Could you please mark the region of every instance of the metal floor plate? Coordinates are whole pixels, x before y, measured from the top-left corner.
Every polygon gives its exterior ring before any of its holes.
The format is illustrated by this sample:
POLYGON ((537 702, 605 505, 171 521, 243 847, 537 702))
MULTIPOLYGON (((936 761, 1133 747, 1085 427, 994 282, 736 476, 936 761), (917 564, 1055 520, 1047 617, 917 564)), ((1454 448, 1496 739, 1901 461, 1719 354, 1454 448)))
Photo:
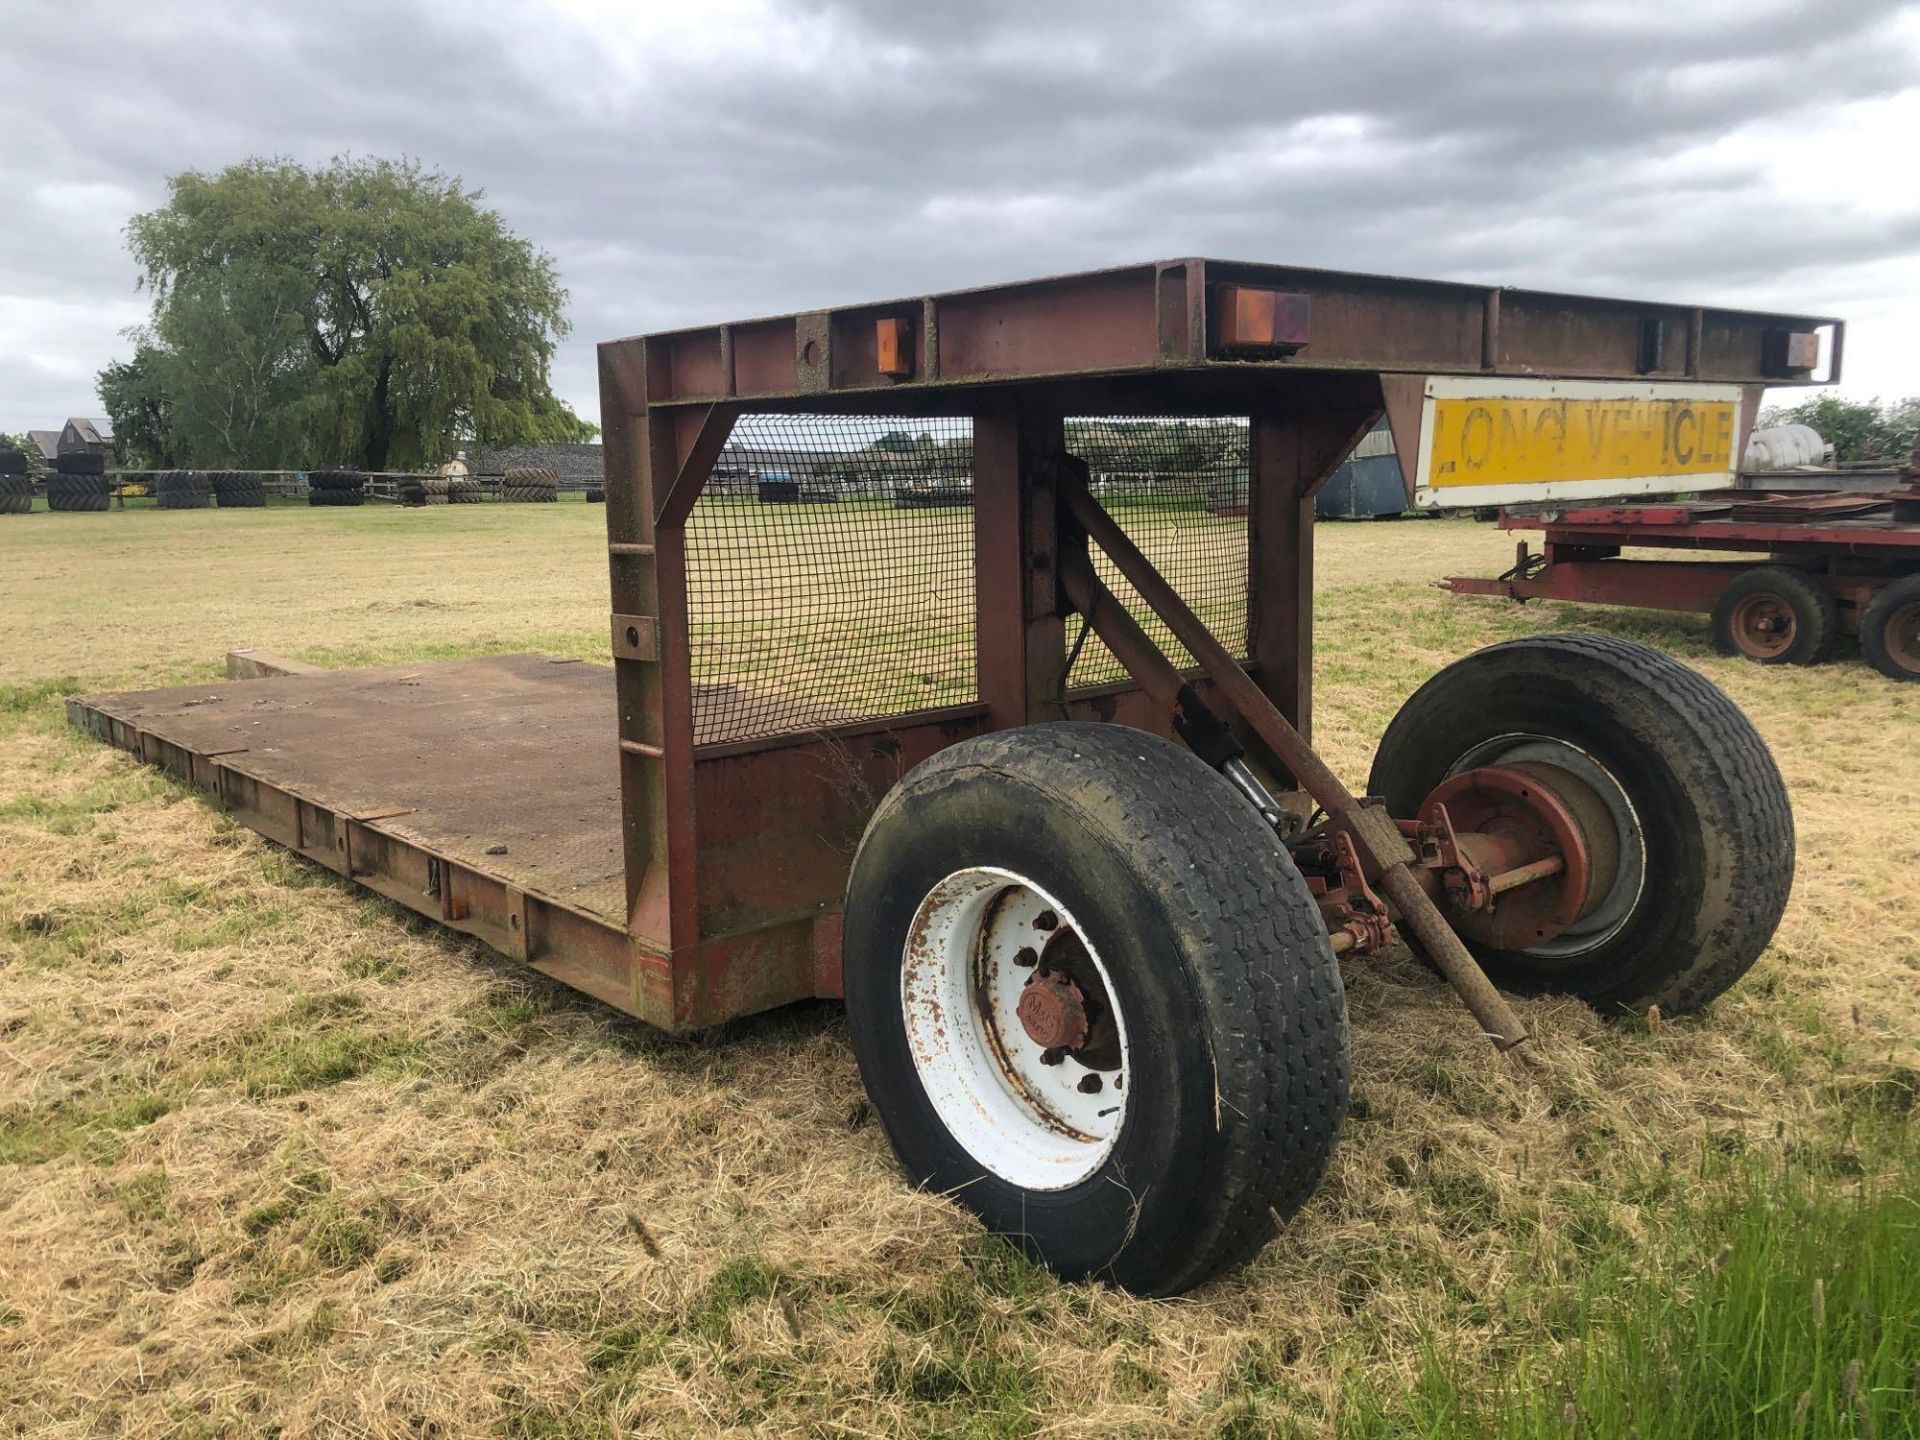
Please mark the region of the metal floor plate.
POLYGON ((623 930, 625 910, 614 675, 609 667, 523 654, 97 695, 73 703, 164 742, 342 815, 378 820, 379 830, 623 930))

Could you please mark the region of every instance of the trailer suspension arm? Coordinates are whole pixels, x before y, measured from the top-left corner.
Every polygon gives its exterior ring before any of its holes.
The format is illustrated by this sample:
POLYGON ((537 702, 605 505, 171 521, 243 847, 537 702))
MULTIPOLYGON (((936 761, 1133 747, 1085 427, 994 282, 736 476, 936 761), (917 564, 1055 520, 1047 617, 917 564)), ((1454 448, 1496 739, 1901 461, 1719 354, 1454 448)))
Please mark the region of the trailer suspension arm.
MULTIPOLYGON (((1099 547, 1220 688, 1222 694, 1313 799, 1352 837, 1366 872, 1499 1049, 1510 1049, 1529 1038, 1525 1027, 1482 970, 1409 867, 1416 857, 1395 823, 1379 805, 1368 805, 1353 795, 1087 490, 1083 464, 1069 455, 1059 463, 1060 496, 1077 529, 1099 547)), ((1065 594, 1147 694, 1172 715, 1177 733, 1221 727, 1176 669, 1100 581, 1082 547, 1062 545, 1059 571, 1065 594)))

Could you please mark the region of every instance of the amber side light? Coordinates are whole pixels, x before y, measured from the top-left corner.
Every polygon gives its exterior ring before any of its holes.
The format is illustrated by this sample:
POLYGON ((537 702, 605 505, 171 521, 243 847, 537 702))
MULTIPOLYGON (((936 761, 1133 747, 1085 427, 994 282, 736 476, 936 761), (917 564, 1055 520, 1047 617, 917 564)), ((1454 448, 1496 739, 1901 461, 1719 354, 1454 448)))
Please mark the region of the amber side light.
POLYGON ((1310 301, 1306 295, 1247 286, 1229 285, 1219 287, 1215 299, 1215 338, 1219 349, 1290 354, 1308 342, 1310 301))
POLYGON ((876 320, 876 348, 878 373, 893 378, 909 378, 913 372, 913 358, 911 338, 908 322, 902 317, 887 317, 876 320))

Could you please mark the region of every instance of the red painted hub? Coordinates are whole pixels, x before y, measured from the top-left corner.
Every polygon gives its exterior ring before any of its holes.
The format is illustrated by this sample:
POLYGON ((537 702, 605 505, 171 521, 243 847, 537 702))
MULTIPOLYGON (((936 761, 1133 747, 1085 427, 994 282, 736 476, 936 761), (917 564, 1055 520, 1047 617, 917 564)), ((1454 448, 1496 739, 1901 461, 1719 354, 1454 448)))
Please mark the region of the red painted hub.
POLYGON ((1486 907, 1451 906, 1451 922, 1463 936, 1496 949, 1523 950, 1557 937, 1610 892, 1618 869, 1618 839, 1612 818, 1601 798, 1580 778, 1557 766, 1517 761, 1508 765, 1482 767, 1448 778, 1430 794, 1421 814, 1443 804, 1456 832, 1461 852, 1490 880, 1498 873, 1555 855, 1563 861, 1560 871, 1495 897, 1486 907))
POLYGON ((1064 974, 1049 972, 1038 974, 1026 985, 1015 1010, 1029 1039, 1044 1049, 1077 1050, 1087 1042, 1089 1023, 1085 1000, 1078 986, 1064 974))
POLYGON ((1789 603, 1781 596, 1762 592, 1748 595, 1738 602, 1731 618, 1731 634, 1736 647, 1749 658, 1763 660, 1776 658, 1792 647, 1797 635, 1797 620, 1789 603))

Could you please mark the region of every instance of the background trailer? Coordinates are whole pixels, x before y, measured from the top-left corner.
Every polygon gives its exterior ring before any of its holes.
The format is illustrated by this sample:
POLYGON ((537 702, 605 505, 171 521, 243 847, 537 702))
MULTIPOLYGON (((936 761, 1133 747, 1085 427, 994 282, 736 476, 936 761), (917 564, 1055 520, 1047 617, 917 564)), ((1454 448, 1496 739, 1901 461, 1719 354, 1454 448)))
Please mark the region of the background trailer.
POLYGON ((1610 1012, 1697 1007, 1739 978, 1773 934, 1792 878, 1793 827, 1777 769, 1745 717, 1697 674, 1645 648, 1593 636, 1540 637, 1475 653, 1424 685, 1387 730, 1363 799, 1310 749, 1314 493, 1384 412, 1417 507, 1730 486, 1762 386, 1833 379, 1843 336, 1838 322, 1190 259, 614 341, 601 347, 614 670, 523 656, 76 699, 73 720, 205 789, 271 838, 668 1030, 689 1031, 805 997, 844 995, 864 1080, 910 1178, 955 1196, 1061 1271, 1172 1293, 1252 1254, 1316 1186, 1346 1111, 1348 1039, 1337 955, 1364 956, 1404 934, 1440 968, 1502 1049, 1527 1033, 1501 991, 1573 993, 1610 1012))

